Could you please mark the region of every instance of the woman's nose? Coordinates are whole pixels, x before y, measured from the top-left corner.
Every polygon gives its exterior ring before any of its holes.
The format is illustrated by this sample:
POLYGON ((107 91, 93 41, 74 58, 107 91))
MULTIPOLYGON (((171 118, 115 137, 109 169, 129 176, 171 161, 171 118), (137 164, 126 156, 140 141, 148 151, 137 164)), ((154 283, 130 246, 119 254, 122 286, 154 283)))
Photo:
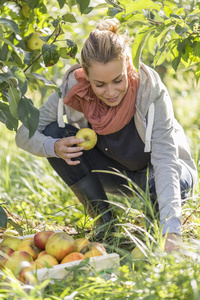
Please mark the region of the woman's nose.
POLYGON ((112 85, 107 85, 106 90, 106 96, 110 98, 113 98, 111 97, 115 96, 115 91, 112 85))

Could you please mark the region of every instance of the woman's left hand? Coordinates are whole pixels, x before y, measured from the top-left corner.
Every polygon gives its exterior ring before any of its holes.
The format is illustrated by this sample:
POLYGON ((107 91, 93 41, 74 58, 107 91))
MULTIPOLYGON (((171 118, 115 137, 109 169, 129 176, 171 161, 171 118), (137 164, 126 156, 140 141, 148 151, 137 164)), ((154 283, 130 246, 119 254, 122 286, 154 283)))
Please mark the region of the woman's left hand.
POLYGON ((174 251, 179 251, 181 247, 182 243, 182 237, 179 235, 174 233, 171 233, 167 234, 167 236, 165 244, 165 251, 168 253, 170 253, 174 251))

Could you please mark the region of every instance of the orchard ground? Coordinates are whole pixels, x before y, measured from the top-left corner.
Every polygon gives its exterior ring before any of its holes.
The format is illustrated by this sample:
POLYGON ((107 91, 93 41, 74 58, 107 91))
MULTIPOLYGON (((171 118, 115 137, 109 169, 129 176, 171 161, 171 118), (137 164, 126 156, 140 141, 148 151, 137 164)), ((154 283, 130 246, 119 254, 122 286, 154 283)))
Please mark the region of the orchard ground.
MULTIPOLYGON (((198 180, 195 190, 195 199, 188 199, 187 203, 183 208, 183 238, 188 251, 183 255, 166 255, 163 251, 163 242, 161 238, 158 218, 153 220, 151 208, 144 205, 139 201, 126 198, 114 197, 109 197, 110 201, 115 202, 114 208, 119 218, 119 234, 114 245, 106 247, 109 253, 116 252, 120 254, 120 271, 116 274, 99 274, 94 271, 93 275, 81 272, 77 268, 72 279, 65 278, 60 282, 49 284, 48 280, 42 285, 29 290, 31 299, 62 299, 74 293, 74 299, 126 299, 131 296, 131 299, 163 299, 200 299, 200 255, 200 231, 199 227, 200 221, 200 201, 199 197, 200 185, 198 180), (130 256, 131 250, 137 245, 143 250, 146 258, 135 260, 130 256), (144 216, 147 210, 151 224, 151 230, 144 216)), ((1 202, 6 210, 9 217, 8 227, 13 230, 13 224, 24 236, 44 229, 49 230, 63 230, 77 237, 85 237, 93 231, 93 222, 86 217, 82 206, 70 190, 55 173, 44 158, 35 157, 17 148, 14 141, 15 133, 7 130, 1 123, 0 128, 1 147, 0 151, 1 171, 0 178, 1 182, 0 191, 1 202)), ((200 136, 198 118, 200 111, 198 100, 199 87, 190 88, 194 81, 186 82, 183 76, 179 75, 181 84, 179 88, 175 79, 170 78, 165 84, 170 84, 170 93, 174 101, 175 113, 178 120, 184 127, 199 171, 199 140, 200 136)), ((28 293, 19 282, 8 273, 0 284, 2 288, 0 292, 1 299, 26 299, 28 293)))

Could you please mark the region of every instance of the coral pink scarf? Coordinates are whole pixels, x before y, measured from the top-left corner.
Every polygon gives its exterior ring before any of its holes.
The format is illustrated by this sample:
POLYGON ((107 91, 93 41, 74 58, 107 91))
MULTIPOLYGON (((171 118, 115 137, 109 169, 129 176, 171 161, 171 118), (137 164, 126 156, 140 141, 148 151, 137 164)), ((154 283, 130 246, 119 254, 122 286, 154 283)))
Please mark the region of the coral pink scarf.
POLYGON ((80 112, 83 112, 85 117, 92 126, 94 131, 101 135, 105 135, 113 133, 118 131, 130 122, 135 113, 135 105, 138 87, 139 87, 139 73, 136 72, 133 66, 129 64, 127 69, 128 75, 128 88, 126 94, 118 106, 110 107, 98 98, 94 93, 92 89, 89 81, 87 81, 84 72, 82 68, 75 71, 75 78, 77 79, 78 83, 73 86, 69 91, 63 101, 66 105, 80 112))

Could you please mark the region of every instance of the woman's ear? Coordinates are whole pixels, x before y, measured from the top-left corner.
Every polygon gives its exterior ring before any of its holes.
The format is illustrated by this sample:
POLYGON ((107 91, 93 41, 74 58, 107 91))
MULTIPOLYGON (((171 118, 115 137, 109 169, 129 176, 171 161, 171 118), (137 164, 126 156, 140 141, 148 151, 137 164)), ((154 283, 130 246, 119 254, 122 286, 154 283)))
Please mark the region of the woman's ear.
POLYGON ((87 74, 84 68, 83 67, 83 71, 85 75, 87 81, 88 80, 89 81, 88 75, 87 74))

